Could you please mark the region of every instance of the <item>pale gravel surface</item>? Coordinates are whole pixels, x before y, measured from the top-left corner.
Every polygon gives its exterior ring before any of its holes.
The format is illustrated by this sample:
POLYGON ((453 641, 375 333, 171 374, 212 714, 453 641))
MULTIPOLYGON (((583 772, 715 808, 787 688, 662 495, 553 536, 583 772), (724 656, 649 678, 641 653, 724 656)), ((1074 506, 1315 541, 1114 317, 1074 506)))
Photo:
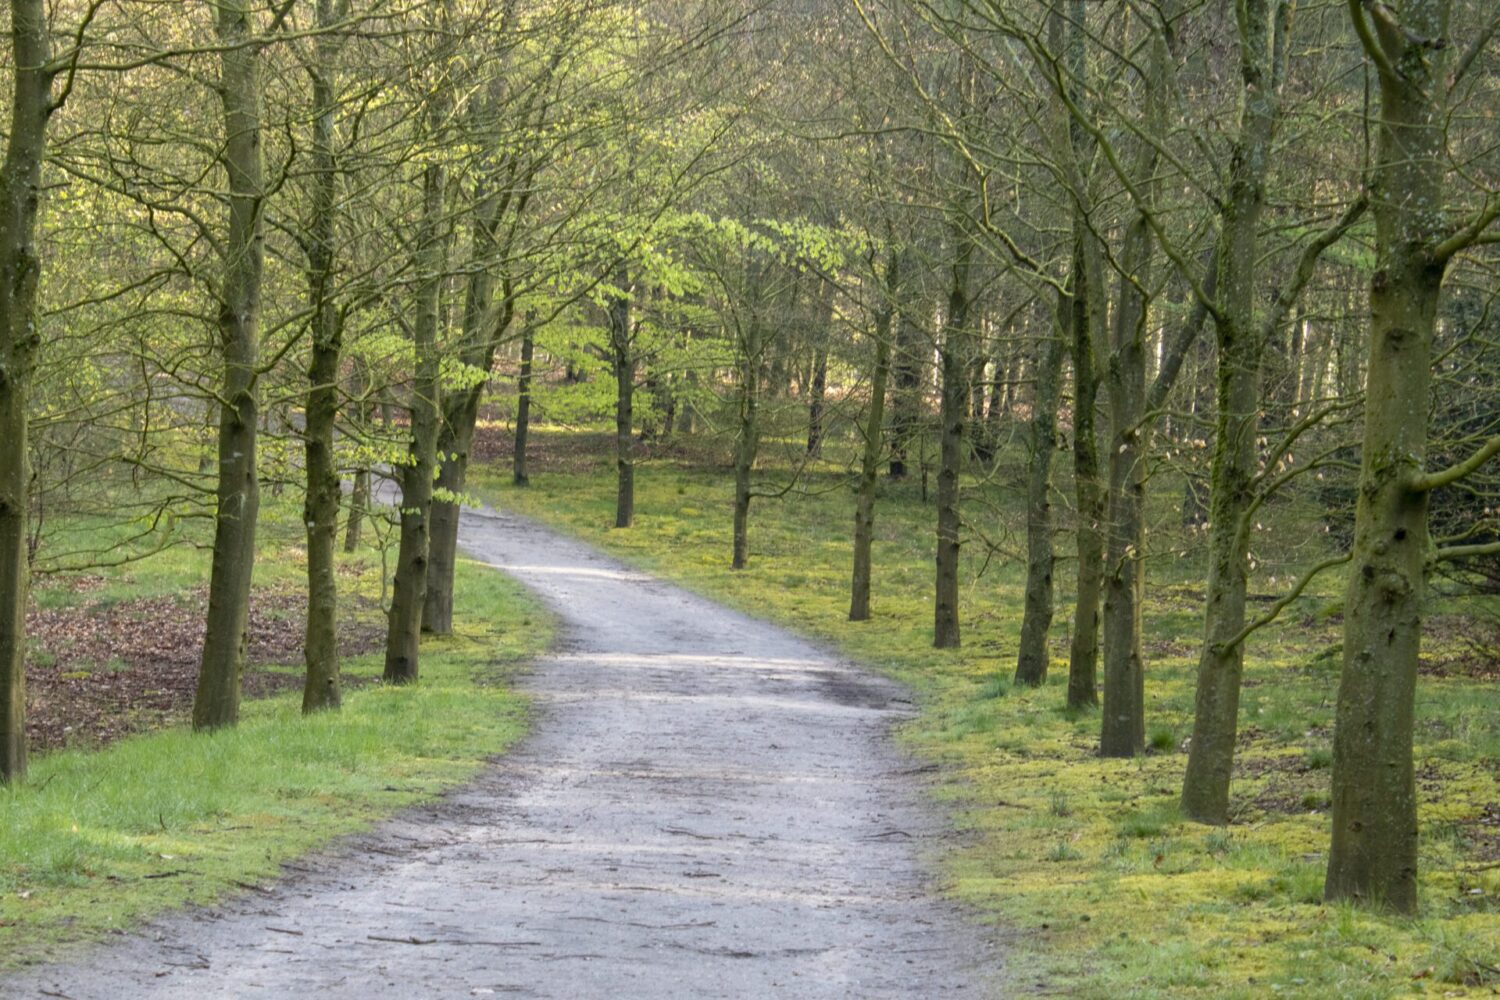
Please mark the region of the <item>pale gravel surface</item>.
POLYGON ((142 933, 90 951, 75 966, 49 967, 0 983, 2 997, 64 996, 80 1000, 245 997, 389 998, 491 996, 570 998, 763 997, 988 997, 1002 993, 1003 959, 994 937, 937 897, 929 865, 946 827, 926 800, 916 764, 893 749, 889 729, 912 710, 901 689, 783 631, 623 567, 594 550, 520 518, 477 511, 463 521, 464 549, 535 590, 562 619, 561 644, 521 684, 538 702, 534 733, 474 784, 326 855, 302 862, 269 892, 164 918, 142 933))

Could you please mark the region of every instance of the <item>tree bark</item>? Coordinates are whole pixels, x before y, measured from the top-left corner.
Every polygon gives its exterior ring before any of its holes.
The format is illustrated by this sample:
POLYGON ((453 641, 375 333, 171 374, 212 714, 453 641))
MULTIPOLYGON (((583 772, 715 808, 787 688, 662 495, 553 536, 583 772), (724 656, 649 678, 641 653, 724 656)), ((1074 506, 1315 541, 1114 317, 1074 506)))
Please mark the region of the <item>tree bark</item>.
POLYGON ((959 566, 961 517, 959 503, 959 477, 963 461, 965 419, 969 393, 967 376, 969 369, 969 274, 974 243, 960 234, 953 266, 945 333, 940 355, 942 381, 940 411, 941 433, 937 501, 937 540, 934 597, 934 648, 958 648, 961 643, 959 611, 959 566))
POLYGON ((1067 705, 1075 710, 1098 704, 1097 678, 1099 651, 1099 624, 1103 582, 1105 496, 1101 487, 1096 422, 1097 395, 1100 382, 1094 348, 1094 325, 1101 322, 1090 286, 1099 276, 1083 264, 1082 241, 1087 236, 1075 239, 1074 299, 1085 304, 1081 314, 1075 310, 1072 351, 1074 372, 1073 453, 1076 516, 1075 537, 1077 559, 1075 604, 1070 648, 1067 705))
MULTIPOLYGON (((307 714, 341 705, 340 667, 337 643, 337 585, 334 560, 342 489, 334 449, 342 349, 341 323, 332 295, 338 177, 334 149, 335 86, 332 77, 337 43, 326 33, 315 40, 314 63, 310 70, 314 113, 312 150, 313 216, 306 239, 311 335, 311 347, 304 429, 306 486, 304 508, 308 556, 307 561, 308 593, 304 654, 306 670, 302 709, 307 714)), ((317 0, 316 23, 325 30, 334 23, 334 0, 317 0)))
MULTIPOLYGON (((900 306, 898 333, 893 360, 894 391, 891 409, 889 476, 893 479, 903 479, 908 474, 907 451, 912 438, 917 432, 921 409, 922 385, 926 369, 924 355, 928 348, 927 339, 917 318, 921 309, 915 301, 904 301, 900 306)), ((905 268, 903 273, 909 273, 911 268, 905 268)))
MULTIPOLYGON (((1062 362, 1067 349, 1060 329, 1055 329, 1040 346, 1030 430, 1027 505, 1027 569, 1022 626, 1014 681, 1020 685, 1039 686, 1046 681, 1050 659, 1048 642, 1055 606, 1051 465, 1057 448, 1057 415, 1060 397, 1062 362)), ((1057 326, 1072 328, 1074 299, 1066 293, 1059 293, 1057 326)))
POLYGON ((608 310, 613 375, 616 383, 615 429, 615 446, 617 477, 616 528, 629 528, 634 522, 634 484, 633 403, 636 363, 632 347, 630 277, 627 265, 621 264, 616 271, 615 282, 620 294, 611 299, 608 310))
POLYGON ((259 502, 257 462, 257 373, 264 246, 262 232, 263 168, 260 129, 259 47, 255 44, 250 6, 246 0, 216 0, 216 32, 222 48, 220 90, 226 136, 221 156, 228 178, 228 232, 225 239, 218 323, 223 365, 218 443, 218 485, 206 631, 193 712, 193 729, 201 731, 233 725, 237 722, 245 654, 259 502))
POLYGON ((41 167, 45 155, 46 129, 52 109, 52 77, 46 5, 40 0, 12 0, 11 9, 13 87, 10 127, 0 181, 0 336, 0 782, 24 781, 28 766, 25 736, 25 615, 29 592, 28 503, 29 475, 28 406, 36 353, 41 341, 36 306, 40 268, 35 239, 41 196, 41 167))
POLYGON ((1427 484, 1421 481, 1427 454, 1432 345, 1443 278, 1450 256, 1463 248, 1448 233, 1445 184, 1449 163, 1446 149, 1449 1, 1402 4, 1399 27, 1372 26, 1360 3, 1350 0, 1350 13, 1380 80, 1380 113, 1371 201, 1376 224, 1376 270, 1370 289, 1371 322, 1362 460, 1351 565, 1345 600, 1343 664, 1337 706, 1332 783, 1332 838, 1324 896, 1411 914, 1417 907, 1418 823, 1412 747, 1415 692, 1421 638, 1425 564, 1429 553, 1427 484))
POLYGON ((514 436, 513 459, 513 483, 518 486, 526 486, 530 483, 527 468, 527 451, 530 423, 535 335, 533 325, 528 321, 523 329, 520 351, 520 365, 518 381, 518 398, 514 436))
POLYGON ((892 251, 887 261, 886 298, 875 318, 875 355, 871 378, 871 397, 866 419, 857 494, 853 543, 853 566, 849 621, 866 621, 871 617, 872 554, 876 495, 880 462, 884 448, 884 410, 891 365, 892 335, 896 292, 899 286, 899 255, 892 251))
POLYGON ((808 419, 807 454, 812 457, 820 457, 822 450, 824 430, 823 425, 828 369, 828 350, 826 345, 818 348, 814 355, 808 411, 808 419))
MULTIPOLYGON (((443 164, 429 161, 423 172, 423 205, 416 250, 419 281, 413 330, 415 369, 409 400, 410 430, 407 462, 401 469, 400 536, 390 610, 383 677, 388 684, 415 684, 420 674, 419 645, 428 586, 432 511, 440 417, 440 357, 437 341, 444 270, 445 244, 442 230, 446 184, 443 164)), ((441 90, 428 109, 433 132, 442 126, 450 103, 441 90)))
POLYGON ((1183 813, 1199 822, 1226 823, 1243 665, 1243 641, 1237 638, 1245 626, 1249 547, 1249 512, 1253 503, 1262 357, 1266 343, 1265 329, 1255 318, 1255 303, 1261 219, 1278 110, 1279 54, 1285 43, 1285 4, 1273 23, 1267 0, 1247 0, 1245 24, 1251 30, 1240 37, 1243 96, 1240 129, 1231 156, 1231 174, 1223 211, 1222 248, 1217 255, 1220 313, 1215 323, 1217 337, 1216 432, 1210 483, 1210 564, 1206 592, 1204 638, 1198 669, 1194 725, 1182 797, 1183 813))
POLYGON ((751 476, 758 451, 759 437, 758 411, 760 387, 760 364, 763 348, 759 317, 751 317, 743 346, 738 407, 738 423, 734 467, 735 487, 732 528, 732 570, 744 569, 748 564, 748 519, 751 500, 751 476))

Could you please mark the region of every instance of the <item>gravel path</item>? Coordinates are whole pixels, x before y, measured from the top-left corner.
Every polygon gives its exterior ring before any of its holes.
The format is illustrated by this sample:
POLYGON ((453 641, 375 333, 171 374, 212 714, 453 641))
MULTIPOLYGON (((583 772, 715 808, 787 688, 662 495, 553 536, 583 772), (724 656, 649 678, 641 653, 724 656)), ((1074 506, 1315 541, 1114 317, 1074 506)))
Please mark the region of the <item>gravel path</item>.
POLYGON ((944 828, 925 804, 914 764, 891 748, 888 728, 912 710, 900 689, 778 629, 629 570, 585 546, 517 517, 477 511, 462 522, 464 549, 536 590, 562 619, 562 643, 523 684, 538 703, 534 734, 476 783, 428 808, 414 810, 334 854, 303 863, 272 891, 165 918, 141 934, 91 952, 78 966, 41 969, 0 985, 0 996, 115 1000, 224 997, 393 998, 489 996, 572 998, 759 997, 980 997, 998 995, 1003 960, 988 935, 935 896, 926 862, 944 828))

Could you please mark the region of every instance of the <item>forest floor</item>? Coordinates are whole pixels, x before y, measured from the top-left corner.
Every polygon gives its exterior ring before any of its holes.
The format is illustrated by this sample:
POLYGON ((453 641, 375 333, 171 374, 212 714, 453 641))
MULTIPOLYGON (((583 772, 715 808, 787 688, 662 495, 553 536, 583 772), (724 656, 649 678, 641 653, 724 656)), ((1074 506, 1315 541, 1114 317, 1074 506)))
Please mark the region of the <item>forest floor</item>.
MULTIPOLYGON (((1249 643, 1230 826, 1216 829, 1183 822, 1177 804, 1191 723, 1194 665, 1201 628, 1202 536, 1177 527, 1176 492, 1154 483, 1151 579, 1145 619, 1149 754, 1137 760, 1109 761, 1097 758, 1098 715, 1063 710, 1070 613, 1068 535, 1060 532, 1059 592, 1050 682, 1036 691, 1010 687, 1022 605, 1024 522, 1015 484, 1025 482, 1017 456, 1008 456, 987 480, 966 479, 962 651, 931 650, 932 511, 918 480, 882 484, 875 551, 874 622, 846 622, 853 499, 847 454, 810 465, 788 491, 801 457, 800 439, 767 437, 751 516, 749 569, 729 570, 731 501, 727 443, 642 447, 635 527, 613 531, 614 476, 609 438, 599 432, 545 427, 533 431, 530 488, 511 487, 507 426, 490 424, 475 445, 493 464, 470 487, 499 506, 536 516, 600 545, 628 563, 822 641, 907 683, 918 695, 921 713, 901 730, 908 746, 932 763, 959 836, 945 843, 944 871, 949 892, 1018 932, 1007 959, 1016 990, 1097 998, 1494 996, 1500 992, 1500 716, 1493 709, 1495 622, 1467 601, 1437 597, 1429 621, 1416 734, 1422 825, 1422 913, 1417 919, 1393 919, 1320 902, 1327 844, 1331 729, 1339 659, 1339 579, 1333 574, 1249 643)), ((1278 504, 1256 536, 1255 602, 1263 608, 1326 546, 1316 505, 1278 504)))
MULTIPOLYGON (((90 574, 44 581, 38 593, 39 604, 28 612, 27 737, 32 753, 66 748, 98 748, 129 735, 182 723, 190 716, 200 663, 207 598, 207 586, 196 585, 180 593, 152 596, 92 595, 111 586, 106 577, 90 574), (74 599, 60 599, 62 590, 74 599)), ((253 592, 248 631, 247 669, 242 683, 245 698, 261 698, 302 688, 300 672, 286 667, 302 661, 307 598, 293 589, 261 588, 253 592)), ((341 657, 363 656, 384 647, 384 616, 377 602, 363 594, 353 594, 341 606, 339 645, 341 657)), ((347 680, 352 687, 364 682, 357 674, 347 680)))
MULTIPOLYGON (((990 996, 1007 969, 993 935, 936 893, 925 861, 951 833, 922 793, 928 778, 893 746, 890 729, 913 714, 907 691, 782 630, 628 570, 594 550, 519 518, 466 513, 462 534, 465 551, 536 591, 562 622, 562 642, 518 682, 536 705, 533 733, 476 781, 324 856, 300 859, 281 880, 207 912, 191 909, 68 966, 41 969, 0 985, 4 996, 66 996, 74 998, 356 996, 704 997, 708 996, 885 997, 990 996)), ((469 561, 462 584, 497 573, 469 561)))

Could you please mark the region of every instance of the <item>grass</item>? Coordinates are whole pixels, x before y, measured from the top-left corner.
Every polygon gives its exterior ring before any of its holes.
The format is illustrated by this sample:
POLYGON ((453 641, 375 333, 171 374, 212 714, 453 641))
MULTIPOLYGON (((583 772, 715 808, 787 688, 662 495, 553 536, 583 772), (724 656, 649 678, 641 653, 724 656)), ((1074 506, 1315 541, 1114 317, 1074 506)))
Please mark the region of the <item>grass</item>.
MULTIPOLYGON (((123 740, 102 750, 65 750, 36 758, 27 784, 0 792, 0 969, 60 957, 73 945, 122 929, 169 908, 210 901, 279 875, 283 864, 465 781, 524 733, 527 707, 504 683, 508 672, 546 647, 553 630, 545 612, 513 582, 474 563, 459 564, 455 636, 424 641, 421 684, 393 689, 376 684, 382 665, 377 655, 346 659, 345 676, 365 681, 346 691, 342 712, 302 718, 299 692, 245 704, 238 728, 199 736, 180 726, 123 740)), ((122 597, 165 592, 204 578, 203 553, 176 549, 110 574, 104 590, 122 597)), ((262 555, 270 584, 296 577, 295 531, 268 530, 262 555)), ((366 553, 347 561, 356 577, 343 583, 355 591, 379 574, 366 553)))
MULTIPOLYGON (((1048 993, 1097 998, 1489 996, 1500 984, 1500 872, 1492 863, 1500 851, 1500 722, 1490 686, 1457 677, 1422 680, 1417 746, 1422 815, 1422 913, 1417 919, 1392 919, 1319 902, 1328 836, 1329 745, 1339 659, 1324 655, 1338 640, 1336 577, 1249 643, 1231 827, 1220 831, 1183 822, 1176 805, 1185 759, 1180 740, 1190 731, 1196 644, 1201 631, 1201 537, 1175 528, 1172 489, 1154 487, 1154 542, 1145 630, 1151 753, 1135 761, 1101 760, 1095 754, 1098 714, 1063 711, 1070 606, 1062 563, 1050 682, 1038 690, 1009 687, 1021 616, 1023 523, 1015 491, 998 484, 1023 482, 1015 456, 993 483, 967 482, 963 649, 930 649, 933 512, 914 483, 884 485, 876 525, 874 621, 846 622, 852 499, 838 450, 783 499, 757 499, 751 511, 751 566, 740 573, 728 569, 731 487, 718 451, 669 450, 637 471, 637 525, 613 531, 614 475, 600 436, 536 429, 531 488, 515 489, 497 468, 475 478, 471 490, 594 542, 636 565, 823 641, 912 685, 923 709, 903 735, 913 750, 944 765, 940 794, 962 836, 944 860, 950 893, 1016 930, 1010 966, 1018 983, 1041 982, 1048 993)), ((1277 530, 1257 533, 1254 593, 1274 594, 1317 550, 1316 511, 1287 502, 1273 512, 1277 530)), ((786 483, 786 451, 771 438, 761 474, 767 482, 786 483)), ((1445 658, 1448 640, 1436 635, 1425 656, 1445 658)))

